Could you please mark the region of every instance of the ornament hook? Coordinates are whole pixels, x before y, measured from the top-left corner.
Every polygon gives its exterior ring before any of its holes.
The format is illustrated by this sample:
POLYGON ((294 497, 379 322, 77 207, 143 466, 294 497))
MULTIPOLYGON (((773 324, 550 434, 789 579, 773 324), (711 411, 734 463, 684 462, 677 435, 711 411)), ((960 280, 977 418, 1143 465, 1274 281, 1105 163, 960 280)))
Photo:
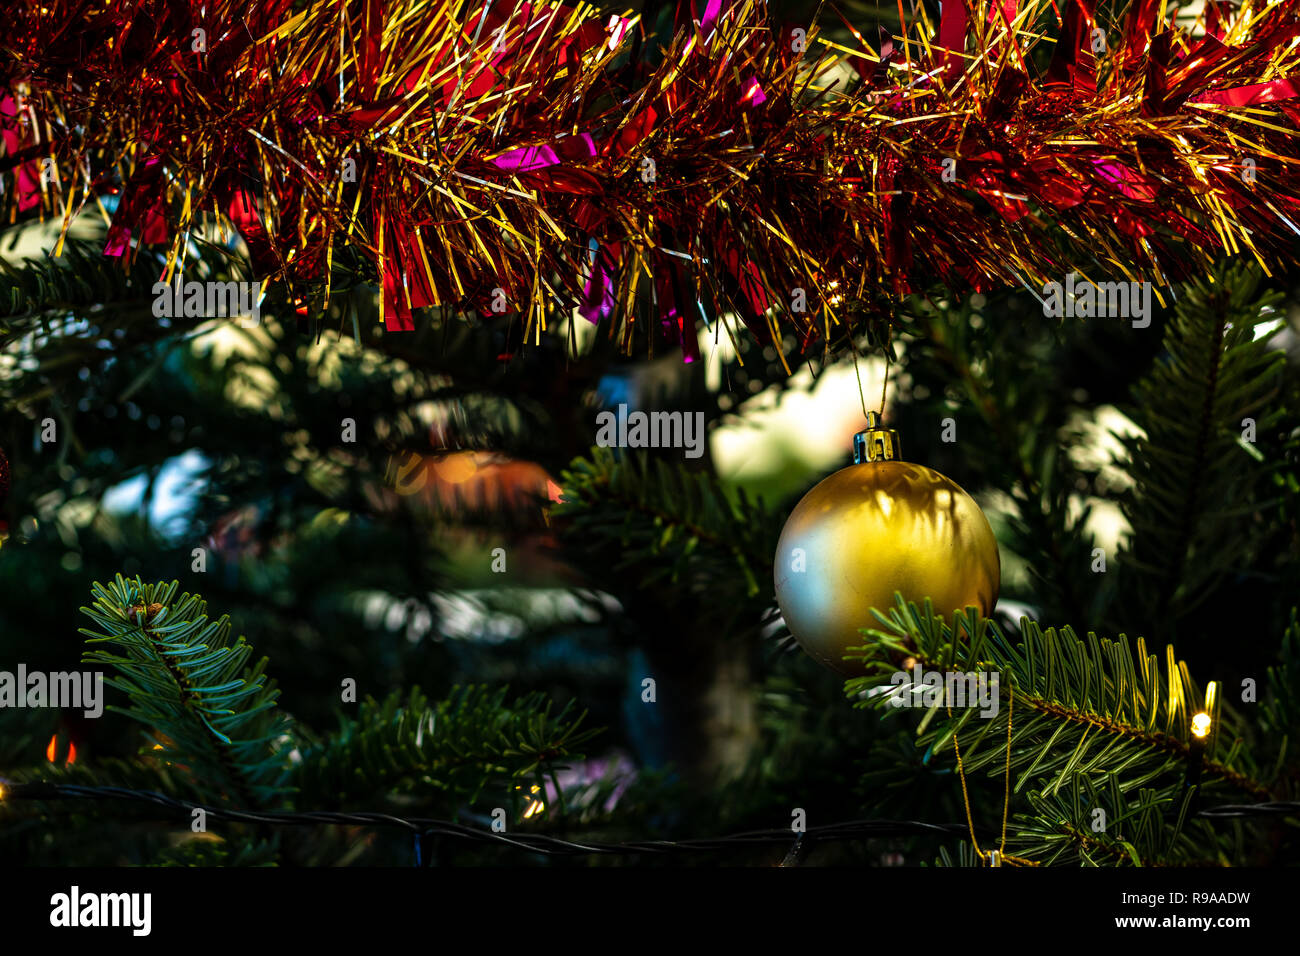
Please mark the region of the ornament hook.
POLYGON ((867 429, 854 435, 854 458, 855 464, 872 461, 893 460, 901 460, 901 441, 897 431, 883 426, 880 415, 875 412, 866 412, 867 429))

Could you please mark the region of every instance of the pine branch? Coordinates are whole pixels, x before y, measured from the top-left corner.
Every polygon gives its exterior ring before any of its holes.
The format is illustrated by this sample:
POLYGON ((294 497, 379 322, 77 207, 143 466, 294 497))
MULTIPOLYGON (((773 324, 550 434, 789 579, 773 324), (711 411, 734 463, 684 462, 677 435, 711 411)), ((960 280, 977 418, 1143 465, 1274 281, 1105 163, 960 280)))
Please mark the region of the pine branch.
POLYGON ((48 253, 43 260, 27 259, 16 265, 0 257, 0 332, 15 332, 19 320, 125 302, 144 302, 150 297, 152 287, 158 280, 159 266, 150 257, 141 256, 124 272, 118 259, 105 257, 102 252, 103 240, 67 239, 60 258, 48 253))
MULTIPOLYGON (((156 792, 199 805, 206 799, 203 783, 186 769, 179 766, 160 751, 147 751, 134 758, 101 758, 89 763, 84 761, 62 765, 48 763, 3 771, 6 784, 38 783, 120 787, 125 789, 156 792)), ((0 801, 0 817, 46 817, 50 815, 65 815, 73 811, 60 801, 0 801)), ((106 803, 89 801, 74 811, 81 815, 98 814, 121 819, 120 809, 106 803)))
MULTIPOLYGON (((953 627, 930 610, 901 602, 890 612, 886 630, 871 630, 878 643, 867 645, 868 659, 877 674, 895 671, 903 656, 915 657, 923 666, 942 671, 961 670, 999 674, 1003 694, 1010 688, 1018 716, 1013 723, 1013 765, 1029 768, 1016 785, 1018 790, 1032 774, 1041 779, 1056 770, 1054 786, 1062 786, 1070 772, 1123 774, 1131 764, 1136 769, 1125 789, 1173 768, 1181 768, 1191 748, 1190 721, 1205 696, 1168 646, 1163 673, 1157 655, 1147 653, 1144 638, 1136 639, 1136 653, 1123 635, 1116 641, 1093 635, 1081 640, 1070 627, 1042 629, 1039 624, 1024 618, 1018 641, 1004 634, 997 624, 969 611, 953 618, 963 638, 953 641, 953 627), (1085 732, 1106 742, 1089 756, 1083 745, 1085 732), (1068 742, 1077 746, 1070 754, 1058 745, 1068 742)), ((1225 743, 1246 733, 1240 719, 1216 697, 1216 712, 1210 715, 1216 729, 1205 756, 1205 777, 1219 779, 1259 799, 1275 797, 1270 788, 1250 775, 1251 768, 1230 759, 1215 760, 1225 743)), ((1005 760, 1006 701, 995 719, 984 721, 978 736, 961 745, 965 764, 970 771, 1005 760)), ((935 752, 942 752, 955 732, 975 722, 976 712, 969 709, 931 733, 935 752)), ((872 685, 869 677, 846 682, 846 693, 856 693, 872 685)))
POLYGON ((991 342, 977 332, 976 313, 969 300, 941 303, 924 300, 914 303, 917 341, 905 355, 908 370, 923 378, 930 369, 965 392, 970 408, 996 451, 985 466, 995 486, 1004 485, 1017 506, 1009 521, 1016 552, 1025 555, 1034 586, 1034 602, 1069 617, 1086 617, 1092 603, 1078 588, 1079 569, 1086 566, 1093 542, 1085 532, 1088 514, 1075 514, 1069 502, 1074 483, 1068 456, 1061 455, 1057 434, 1067 403, 1057 392, 1063 332, 1041 328, 1041 316, 1033 315, 1034 340, 1024 324, 998 327, 991 342))
POLYGON ((642 590, 663 582, 674 583, 696 600, 740 613, 742 608, 758 615, 769 603, 772 559, 782 524, 779 517, 740 491, 733 502, 710 475, 630 455, 619 459, 610 449, 594 448, 590 459, 576 459, 562 475, 563 497, 551 513, 561 521, 561 532, 569 548, 587 555, 589 567, 636 581, 642 590))
POLYGON ((1300 610, 1292 608, 1289 626, 1283 634, 1278 653, 1279 663, 1268 669, 1266 689, 1262 692, 1259 705, 1260 711, 1261 737, 1275 754, 1273 771, 1283 781, 1283 785, 1293 794, 1300 785, 1300 771, 1294 751, 1300 736, 1300 610))
POLYGON ((294 779, 300 792, 324 796, 338 805, 383 794, 404 793, 425 798, 433 796, 454 810, 474 801, 491 782, 530 780, 541 786, 558 759, 582 756, 574 751, 600 731, 581 728, 586 712, 577 713, 571 703, 553 715, 544 694, 532 693, 507 702, 507 690, 472 686, 455 688, 445 699, 432 703, 416 688, 405 698, 395 692, 380 702, 368 699, 331 739, 304 750, 294 779))
MULTIPOLYGON (((1131 810, 1133 801, 1155 801, 1167 809, 1182 801, 1186 769, 1194 755, 1190 723, 1204 696, 1169 646, 1164 669, 1139 637, 1135 652, 1126 639, 1078 638, 1069 627, 1044 629, 1026 618, 1017 641, 971 609, 954 617, 952 625, 925 608, 901 601, 897 605, 872 631, 861 653, 869 675, 846 682, 846 695, 859 696, 912 658, 928 671, 997 674, 1001 702, 997 714, 981 721, 978 710, 954 708, 949 716, 944 701, 932 702, 919 727, 916 745, 931 754, 946 753, 957 734, 967 778, 1001 777, 1007 762, 1007 720, 1012 719, 1010 768, 1012 792, 1038 793, 1043 801, 1066 797, 1086 784, 1112 787, 1112 813, 1131 810)), ((1211 720, 1214 729, 1202 758, 1202 790, 1234 790, 1267 799, 1276 794, 1258 778, 1241 741, 1246 729, 1216 694, 1211 720)), ((1169 830, 1144 830, 1134 845, 1142 860, 1184 851, 1169 830)), ((1040 802, 1033 826, 1021 827, 1029 844, 1047 830, 1060 835, 1063 818, 1075 826, 1080 818, 1046 814, 1040 802)), ((885 707, 911 690, 906 685, 856 701, 857 707, 885 707)), ((1086 857, 1089 849, 1075 839, 1073 851, 1086 857)), ((1041 839, 1034 852, 1048 852, 1041 839)), ((1166 820, 1166 827, 1177 829, 1177 821, 1166 820)))
POLYGON ((115 668, 121 676, 105 679, 105 683, 130 695, 130 707, 110 707, 155 729, 155 744, 198 776, 232 793, 244 806, 263 806, 283 800, 289 720, 276 709, 277 689, 264 675, 266 658, 251 667, 246 664, 253 650, 241 637, 232 641, 229 617, 210 622, 203 601, 195 594, 176 596, 180 584, 145 584, 138 578, 131 582, 119 575, 111 585, 94 584, 94 607, 80 609, 103 630, 80 629, 90 644, 109 644, 119 651, 89 650, 82 661, 115 668))
MULTIPOLYGON (((190 838, 190 817, 184 813, 173 816, 172 821, 160 824, 155 807, 145 803, 125 804, 119 801, 89 800, 70 802, 64 799, 0 800, 0 858, 59 866, 75 859, 82 865, 120 865, 125 851, 135 859, 147 859, 151 851, 162 854, 181 831, 190 838)), ((103 758, 61 766, 49 762, 16 770, 3 769, 3 786, 9 790, 31 783, 42 787, 64 785, 123 788, 128 791, 158 793, 180 801, 187 807, 204 806, 213 794, 209 784, 173 758, 176 753, 148 750, 131 759, 103 758)), ((228 851, 243 841, 227 829, 228 851)))
POLYGON ((1268 461, 1242 438, 1245 418, 1253 417, 1261 440, 1286 414, 1273 400, 1279 392, 1285 357, 1255 336, 1258 325, 1275 319, 1278 295, 1259 293, 1260 275, 1254 268, 1230 267, 1213 278, 1186 285, 1164 336, 1165 355, 1136 387, 1130 417, 1145 432, 1141 438, 1122 438, 1128 454, 1127 469, 1135 485, 1120 505, 1133 530, 1131 540, 1119 555, 1130 601, 1129 619, 1156 622, 1171 637, 1178 622, 1211 598, 1228 575, 1248 565, 1259 536, 1249 516, 1263 506, 1255 491, 1277 463, 1268 461))
POLYGON ((1168 821, 1184 819, 1194 793, 1190 791, 1172 796, 1145 789, 1127 798, 1109 781, 1099 783, 1081 773, 1060 793, 1051 795, 1032 790, 1026 795, 1031 812, 1017 817, 1015 838, 1008 841, 1011 851, 1048 865, 1147 866, 1175 863, 1185 866, 1226 866, 1226 859, 1205 859, 1205 848, 1216 843, 1208 827, 1194 836, 1181 826, 1170 827, 1168 821), (1138 846, 1158 848, 1149 858, 1139 852, 1138 846))

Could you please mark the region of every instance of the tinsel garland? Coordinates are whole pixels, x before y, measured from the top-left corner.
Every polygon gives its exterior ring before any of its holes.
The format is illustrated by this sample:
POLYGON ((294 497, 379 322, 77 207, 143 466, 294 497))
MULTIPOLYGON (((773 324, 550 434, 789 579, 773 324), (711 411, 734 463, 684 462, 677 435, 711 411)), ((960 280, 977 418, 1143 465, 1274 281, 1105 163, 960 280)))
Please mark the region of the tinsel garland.
POLYGON ((1207 2, 1194 28, 1180 27, 1165 0, 1133 0, 1112 20, 1083 0, 1033 0, 948 0, 936 25, 919 18, 900 36, 835 46, 811 24, 778 23, 759 0, 680 0, 676 31, 653 69, 631 58, 638 21, 554 2, 413 0, 11 0, 0 14, 0 168, 18 212, 70 221, 106 192, 120 193, 104 253, 127 258, 144 244, 169 243, 167 281, 195 228, 232 223, 248 244, 255 273, 307 307, 327 301, 332 266, 349 244, 375 264, 388 329, 413 328, 412 309, 436 305, 516 314, 535 338, 557 312, 576 308, 631 347, 638 322, 679 339, 686 360, 695 358, 697 318, 734 309, 760 340, 791 332, 803 343, 866 327, 884 301, 940 283, 967 292, 1061 280, 1068 272, 1168 284, 1226 251, 1272 263, 1292 259, 1300 216, 1295 129, 1300 115, 1300 0, 1207 2))

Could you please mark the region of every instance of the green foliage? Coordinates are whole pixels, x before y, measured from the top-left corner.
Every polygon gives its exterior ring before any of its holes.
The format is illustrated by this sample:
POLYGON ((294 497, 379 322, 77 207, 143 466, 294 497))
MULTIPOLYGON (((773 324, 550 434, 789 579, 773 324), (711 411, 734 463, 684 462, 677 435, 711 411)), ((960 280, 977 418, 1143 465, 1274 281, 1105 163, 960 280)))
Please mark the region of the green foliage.
MULTIPOLYGON (((1026 618, 1016 639, 971 609, 947 622, 926 606, 902 602, 901 597, 860 651, 869 673, 844 684, 849 697, 861 696, 910 656, 930 671, 985 673, 998 678, 1000 701, 998 714, 985 719, 970 705, 950 713, 941 700, 927 707, 917 729, 916 746, 929 756, 951 753, 956 735, 967 779, 1000 780, 1007 766, 1009 720, 1011 789, 1028 803, 1014 825, 1014 853, 1061 862, 1129 861, 1187 862, 1204 857, 1204 847, 1232 850, 1210 822, 1185 820, 1185 770, 1195 753, 1189 723, 1206 697, 1168 647, 1164 669, 1139 637, 1135 650, 1126 639, 1078 638, 1070 627, 1044 629, 1026 618), (1094 840, 1091 810, 1101 806, 1111 821, 1130 821, 1127 831, 1109 827, 1094 840), (1182 838, 1192 828, 1194 839, 1182 838)), ((1234 802, 1270 798, 1271 792, 1243 744, 1248 732, 1245 723, 1214 694, 1210 712, 1214 730, 1204 751, 1200 790, 1234 802)), ((855 706, 894 710, 888 702, 903 691, 864 697, 855 706)))
POLYGON ((220 838, 204 835, 181 840, 161 850, 149 865, 168 867, 268 867, 277 865, 276 855, 278 849, 273 843, 260 841, 249 843, 240 842, 234 843, 220 838))
MULTIPOLYGON (((156 791, 198 804, 203 802, 210 792, 206 790, 206 783, 193 775, 189 768, 172 760, 172 755, 162 751, 146 750, 136 757, 126 758, 107 757, 91 759, 79 758, 76 763, 62 765, 51 763, 5 770, 5 777, 15 782, 38 782, 84 786, 107 786, 128 789, 156 791)), ((79 807, 79 812, 90 814, 120 815, 124 809, 131 811, 130 805, 115 805, 109 802, 87 802, 79 807)), ((5 809, 16 810, 18 806, 5 804, 5 809)))
POLYGON ((1262 534, 1258 512, 1269 504, 1260 497, 1271 490, 1266 479, 1282 460, 1271 451, 1272 433, 1287 413, 1276 400, 1281 388, 1285 355, 1256 335, 1259 325, 1277 320, 1278 294, 1261 294, 1259 269, 1237 266, 1184 286, 1164 335, 1165 352, 1134 390, 1134 405, 1128 413, 1145 434, 1124 440, 1133 490, 1120 502, 1132 529, 1131 541, 1117 557, 1126 579, 1128 619, 1153 622, 1163 637, 1173 637, 1179 624, 1216 596, 1225 577, 1249 566, 1262 534), (1253 418, 1260 448, 1242 437, 1246 418, 1253 418))
POLYGON ((395 692, 382 701, 364 700, 356 717, 346 720, 338 732, 318 746, 305 748, 294 779, 300 789, 342 806, 395 794, 413 796, 454 814, 462 802, 474 802, 489 785, 508 786, 516 798, 522 781, 544 786, 544 776, 557 760, 582 756, 574 751, 600 731, 581 727, 585 716, 569 704, 553 715, 551 703, 540 693, 531 693, 508 701, 506 688, 456 687, 445 699, 432 703, 416 688, 406 698, 395 692))
POLYGON ((748 613, 754 619, 770 604, 771 563, 784 519, 741 491, 732 500, 712 476, 636 455, 616 456, 611 449, 592 448, 591 457, 575 459, 562 476, 563 498, 551 513, 560 521, 565 542, 585 557, 584 564, 605 578, 615 575, 643 590, 673 584, 672 602, 695 601, 715 613, 748 613))
POLYGON ((1293 751, 1300 738, 1300 610, 1293 607, 1289 624, 1280 641, 1277 664, 1269 668, 1265 688, 1257 688, 1260 730, 1261 736, 1276 755, 1274 774, 1281 775, 1288 761, 1295 763, 1296 757, 1293 751))
POLYGON ((1213 839, 1208 825, 1193 836, 1184 826, 1195 795, 1195 790, 1159 792, 1143 788, 1131 794, 1122 793, 1113 778, 1077 772, 1067 786, 1046 791, 1030 790, 1026 795, 1029 812, 1018 815, 1015 839, 1008 844, 1011 853, 1022 848, 1027 857, 1048 865, 1057 864, 1091 866, 1144 866, 1159 862, 1228 864, 1223 853, 1206 860, 1207 850, 1213 850, 1219 841, 1213 839))
POLYGON ((973 846, 968 843, 959 843, 951 851, 946 847, 940 847, 938 858, 933 865, 940 867, 958 867, 971 868, 982 867, 987 864, 977 855, 973 846))
POLYGON ((117 650, 89 650, 82 661, 115 668, 121 677, 105 679, 107 684, 128 694, 132 705, 123 712, 154 729, 153 743, 183 761, 246 806, 266 805, 283 800, 287 770, 284 747, 289 740, 290 721, 276 709, 277 690, 264 674, 266 659, 248 666, 252 648, 240 637, 232 641, 229 617, 209 621, 203 600, 186 592, 178 598, 179 582, 151 584, 118 576, 112 584, 93 586, 94 607, 81 610, 103 630, 80 629, 91 645, 110 644, 117 650))
POLYGON ((1065 450, 1079 444, 1079 420, 1094 406, 1112 399, 1109 390, 1121 364, 1141 360, 1141 343, 1125 340, 1126 331, 1114 325, 1045 322, 1039 300, 1025 294, 989 302, 983 297, 911 301, 899 319, 905 348, 896 376, 912 379, 911 394, 897 409, 894 427, 902 429, 905 456, 947 474, 973 494, 990 488, 1009 496, 1011 507, 993 519, 1005 556, 1002 597, 1030 602, 1045 616, 1096 621, 1107 599, 1110 578, 1085 576, 1094 543, 1088 530, 1091 507, 1075 507, 1080 492, 1095 484, 1095 476, 1083 472, 1065 450), (957 441, 938 441, 939 423, 952 419, 957 441))
MULTIPOLYGON (((82 631, 91 646, 83 661, 116 671, 104 683, 129 695, 129 707, 109 707, 150 727, 150 745, 137 758, 86 760, 62 768, 50 765, 5 772, 9 781, 113 786, 161 793, 195 804, 213 804, 218 796, 240 808, 375 809, 367 801, 390 801, 409 814, 414 807, 454 817, 485 795, 518 814, 554 778, 557 766, 600 732, 583 726, 586 715, 570 703, 557 710, 545 694, 533 691, 508 700, 506 688, 456 687, 442 700, 431 701, 418 690, 363 702, 355 715, 345 715, 337 733, 322 741, 279 711, 276 684, 265 676, 265 659, 250 667, 251 648, 242 638, 232 639, 229 618, 210 619, 199 595, 178 594, 179 584, 148 584, 119 576, 109 585, 95 584, 93 607, 82 610, 100 629, 82 631)), ((170 830, 155 827, 137 848, 156 865, 264 865, 277 861, 281 852, 321 864, 354 859, 366 848, 329 835, 308 849, 292 841, 282 848, 269 831, 233 825, 223 828, 222 841, 166 841, 170 830)), ((94 801, 47 800, 0 806, 0 844, 39 854, 37 820, 62 819, 80 824, 101 816, 120 821, 157 821, 147 804, 94 801)))
POLYGON ((149 257, 140 257, 129 271, 122 270, 116 260, 104 260, 101 241, 68 239, 59 258, 48 255, 44 260, 27 260, 17 268, 0 257, 0 332, 15 331, 14 320, 48 314, 61 314, 79 307, 145 300, 157 278, 157 264, 149 257))
MULTIPOLYGON (((0 860, 63 863, 74 860, 80 865, 118 865, 125 862, 145 863, 153 851, 164 846, 173 828, 159 821, 156 807, 135 801, 54 799, 48 800, 0 801, 0 860)), ((136 758, 88 757, 83 751, 75 764, 59 765, 47 762, 32 766, 8 763, 0 764, 0 773, 8 784, 41 783, 120 788, 164 793, 197 805, 205 801, 204 787, 189 771, 167 762, 160 752, 149 751, 136 758)))

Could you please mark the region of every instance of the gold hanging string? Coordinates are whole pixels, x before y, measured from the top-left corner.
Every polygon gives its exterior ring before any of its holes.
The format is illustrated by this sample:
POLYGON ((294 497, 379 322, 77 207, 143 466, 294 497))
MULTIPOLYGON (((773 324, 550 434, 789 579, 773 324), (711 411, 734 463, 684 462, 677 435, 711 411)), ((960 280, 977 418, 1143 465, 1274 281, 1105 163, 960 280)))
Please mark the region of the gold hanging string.
POLYGON ((879 413, 883 420, 886 401, 886 394, 891 364, 892 320, 887 325, 884 347, 884 353, 885 367, 882 385, 882 389, 879 413))
POLYGON ((1012 742, 1012 726, 1014 702, 1014 693, 1009 691, 1008 696, 1007 756, 1005 768, 1004 799, 1004 806, 1002 822, 1001 839, 999 852, 1005 858, 1005 846, 1010 797, 1011 756, 1012 742))
MULTIPOLYGON (((985 856, 979 845, 975 832, 965 776, 955 726, 952 735, 959 777, 971 841, 977 855, 982 861, 985 856)), ((952 720, 951 706, 946 706, 947 716, 952 720)))
MULTIPOLYGON (((883 419, 889 375, 891 367, 891 354, 889 346, 892 338, 892 319, 887 325, 885 341, 883 351, 885 366, 879 410, 879 415, 883 419)), ((856 345, 854 344, 851 351, 863 415, 865 419, 868 414, 863 386, 856 345)))
POLYGON ((852 349, 852 355, 855 374, 857 382, 860 400, 864 419, 867 417, 867 407, 866 407, 861 374, 859 366, 856 345, 852 349))
MULTIPOLYGON (((1038 862, 1006 854, 1005 849, 1010 796, 1011 750, 1014 704, 1014 693, 1008 693, 1007 755, 1005 771, 1004 805, 999 849, 996 853, 999 860, 1012 865, 1027 866, 1038 866, 1038 862)), ((976 838, 963 761, 961 755, 957 734, 954 727, 952 738, 970 837, 973 846, 978 857, 989 864, 993 855, 982 850, 976 838)), ((949 719, 952 719, 951 707, 946 707, 949 719)))

